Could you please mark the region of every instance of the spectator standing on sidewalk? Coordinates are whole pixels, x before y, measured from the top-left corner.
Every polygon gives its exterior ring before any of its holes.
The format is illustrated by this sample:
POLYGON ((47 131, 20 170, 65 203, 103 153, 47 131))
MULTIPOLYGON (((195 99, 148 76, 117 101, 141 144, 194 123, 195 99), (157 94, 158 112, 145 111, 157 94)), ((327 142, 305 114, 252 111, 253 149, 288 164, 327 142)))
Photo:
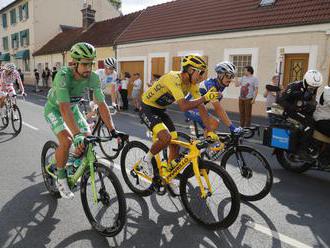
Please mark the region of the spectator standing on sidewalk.
MULTIPOLYGON (((278 79, 279 81, 279 77, 278 75, 274 75, 270 83, 266 84, 265 93, 264 91, 264 96, 266 99, 266 111, 270 110, 274 102, 275 104, 277 97, 277 95, 281 93, 280 92, 282 88, 280 84, 280 86, 278 86, 279 84, 278 79)), ((271 114, 268 113, 269 122, 272 123, 272 118, 271 114)))
POLYGON ((45 87, 46 85, 46 73, 45 69, 43 69, 42 74, 42 86, 45 87))
POLYGON ((48 89, 48 83, 50 76, 50 71, 48 67, 45 68, 46 76, 45 78, 46 86, 48 89))
POLYGON ((158 81, 160 79, 161 75, 155 74, 153 74, 153 78, 150 80, 151 81, 147 83, 147 86, 150 87, 152 86, 154 82, 158 81))
POLYGON ((130 78, 131 78, 131 75, 127 72, 124 73, 124 77, 121 81, 121 88, 120 93, 123 103, 123 110, 128 110, 128 91, 127 91, 130 78))
POLYGON ((40 91, 38 87, 39 82, 40 78, 40 75, 37 69, 34 69, 35 83, 35 92, 39 92, 40 91))
POLYGON ((240 126, 243 127, 250 127, 251 123, 252 106, 255 102, 258 92, 258 84, 259 84, 258 80, 254 75, 253 77, 254 71, 254 70, 252 66, 246 66, 244 69, 244 76, 240 78, 240 81, 236 80, 235 85, 237 87, 241 87, 240 90, 239 104, 240 120, 240 126))
POLYGON ((140 78, 140 73, 136 73, 134 74, 133 75, 133 80, 134 80, 133 84, 132 95, 134 107, 134 111, 137 112, 139 111, 140 107, 141 94, 142 82, 140 78))
POLYGON ((57 68, 55 67, 53 67, 52 74, 52 82, 53 82, 55 77, 57 73, 57 68))
MULTIPOLYGON (((17 70, 20 76, 23 86, 24 86, 24 75, 21 70, 20 68, 18 69, 17 70)), ((15 84, 16 84, 17 89, 19 89, 19 84, 17 80, 16 80, 15 84)))

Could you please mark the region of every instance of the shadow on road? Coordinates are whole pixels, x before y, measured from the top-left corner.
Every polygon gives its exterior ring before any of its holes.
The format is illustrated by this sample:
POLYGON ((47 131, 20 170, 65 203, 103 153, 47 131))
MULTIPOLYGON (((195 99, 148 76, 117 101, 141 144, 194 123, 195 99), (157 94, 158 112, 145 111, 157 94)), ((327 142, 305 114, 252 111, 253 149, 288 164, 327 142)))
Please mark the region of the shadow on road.
POLYGON ((20 192, 4 205, 0 212, 0 247, 45 247, 50 241, 49 236, 55 228, 55 226, 60 220, 52 217, 54 214, 57 207, 57 200, 50 196, 46 191, 43 183, 39 183, 25 189, 20 192))
POLYGON ((318 243, 317 247, 324 247, 324 244, 330 244, 329 228, 330 218, 329 212, 330 210, 330 180, 328 176, 330 174, 323 172, 314 172, 310 171, 304 174, 297 174, 289 172, 285 170, 276 170, 274 175, 281 180, 274 184, 271 192, 271 195, 279 201, 279 203, 287 207, 292 211, 296 212, 296 214, 288 213, 285 217, 290 224, 309 227, 315 238, 318 243))

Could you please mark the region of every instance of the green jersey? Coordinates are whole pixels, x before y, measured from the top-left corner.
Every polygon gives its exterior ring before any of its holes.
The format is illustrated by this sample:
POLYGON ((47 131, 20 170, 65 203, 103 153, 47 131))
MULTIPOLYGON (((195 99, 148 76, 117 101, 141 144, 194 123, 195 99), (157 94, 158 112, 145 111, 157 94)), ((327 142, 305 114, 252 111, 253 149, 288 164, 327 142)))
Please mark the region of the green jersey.
POLYGON ((47 102, 44 111, 44 116, 46 120, 51 126, 51 128, 56 135, 63 130, 68 129, 61 115, 59 108, 59 103, 71 103, 71 109, 74 115, 75 121, 79 128, 81 133, 91 133, 89 126, 81 112, 79 110, 77 103, 80 101, 87 89, 92 89, 97 102, 104 102, 104 96, 100 87, 100 81, 98 76, 96 73, 92 72, 89 78, 85 79, 76 80, 73 75, 73 71, 68 67, 63 67, 56 75, 53 84, 52 88, 48 91, 47 102))
POLYGON ((63 67, 56 75, 53 84, 52 88, 49 90, 47 98, 47 104, 58 109, 59 107, 59 103, 70 103, 73 105, 77 104, 80 101, 87 89, 93 90, 95 98, 99 102, 103 102, 105 98, 103 93, 100 87, 100 81, 98 76, 96 73, 92 72, 89 78, 76 80, 74 77, 72 69, 68 67, 63 67))

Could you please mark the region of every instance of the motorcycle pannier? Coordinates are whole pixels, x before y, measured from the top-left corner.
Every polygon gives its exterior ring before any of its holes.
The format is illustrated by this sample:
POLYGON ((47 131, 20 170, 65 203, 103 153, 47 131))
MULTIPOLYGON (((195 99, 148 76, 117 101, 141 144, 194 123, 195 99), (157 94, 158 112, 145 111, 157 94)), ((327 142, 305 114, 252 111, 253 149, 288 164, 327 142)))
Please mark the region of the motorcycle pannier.
POLYGON ((290 151, 294 151, 296 146, 297 138, 297 132, 291 129, 280 127, 276 127, 272 126, 274 127, 269 127, 265 128, 263 138, 263 143, 264 145, 276 148, 290 151))

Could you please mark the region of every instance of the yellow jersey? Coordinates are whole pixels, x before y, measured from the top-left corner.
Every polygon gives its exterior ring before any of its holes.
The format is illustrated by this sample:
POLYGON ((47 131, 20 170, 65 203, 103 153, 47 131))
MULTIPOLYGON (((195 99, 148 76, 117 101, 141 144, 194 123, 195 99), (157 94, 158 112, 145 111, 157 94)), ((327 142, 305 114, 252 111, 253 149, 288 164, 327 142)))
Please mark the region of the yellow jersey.
POLYGON ((142 102, 147 105, 157 108, 164 109, 169 105, 178 100, 185 98, 186 95, 190 93, 196 99, 201 97, 199 90, 199 86, 196 84, 191 84, 187 85, 182 82, 181 73, 180 71, 172 71, 164 75, 149 88, 142 96, 142 102))

